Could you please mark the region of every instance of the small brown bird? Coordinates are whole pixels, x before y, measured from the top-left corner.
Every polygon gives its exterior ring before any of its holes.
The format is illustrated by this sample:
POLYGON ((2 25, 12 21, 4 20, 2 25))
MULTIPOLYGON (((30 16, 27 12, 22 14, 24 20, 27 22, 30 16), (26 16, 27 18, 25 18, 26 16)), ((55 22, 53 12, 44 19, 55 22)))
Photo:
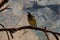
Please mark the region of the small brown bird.
POLYGON ((28 18, 28 22, 31 26, 36 27, 37 27, 35 16, 33 16, 29 11, 27 16, 28 18))

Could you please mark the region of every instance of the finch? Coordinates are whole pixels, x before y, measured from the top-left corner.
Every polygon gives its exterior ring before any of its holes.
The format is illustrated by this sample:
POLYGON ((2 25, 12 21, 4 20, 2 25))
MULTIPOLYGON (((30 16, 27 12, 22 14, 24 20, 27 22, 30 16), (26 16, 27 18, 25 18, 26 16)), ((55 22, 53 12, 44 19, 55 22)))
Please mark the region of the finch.
POLYGON ((35 16, 33 16, 29 11, 27 16, 28 18, 28 22, 31 26, 36 27, 37 27, 35 16))

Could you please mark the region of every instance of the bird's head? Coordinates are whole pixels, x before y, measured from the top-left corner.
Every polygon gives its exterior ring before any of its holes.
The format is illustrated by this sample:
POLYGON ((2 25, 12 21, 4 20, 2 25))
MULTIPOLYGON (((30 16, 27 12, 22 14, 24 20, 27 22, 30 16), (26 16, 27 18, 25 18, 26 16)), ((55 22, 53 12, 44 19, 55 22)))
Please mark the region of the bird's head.
POLYGON ((27 16, 30 18, 35 18, 29 11, 27 16))

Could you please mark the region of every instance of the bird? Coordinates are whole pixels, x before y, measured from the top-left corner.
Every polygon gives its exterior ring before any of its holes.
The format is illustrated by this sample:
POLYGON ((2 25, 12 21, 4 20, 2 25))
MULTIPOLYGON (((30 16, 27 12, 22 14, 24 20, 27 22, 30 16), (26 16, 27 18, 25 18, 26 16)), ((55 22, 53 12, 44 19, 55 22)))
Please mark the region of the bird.
POLYGON ((37 27, 37 23, 35 17, 36 16, 33 16, 29 11, 27 16, 28 18, 28 23, 31 25, 29 26, 37 27))

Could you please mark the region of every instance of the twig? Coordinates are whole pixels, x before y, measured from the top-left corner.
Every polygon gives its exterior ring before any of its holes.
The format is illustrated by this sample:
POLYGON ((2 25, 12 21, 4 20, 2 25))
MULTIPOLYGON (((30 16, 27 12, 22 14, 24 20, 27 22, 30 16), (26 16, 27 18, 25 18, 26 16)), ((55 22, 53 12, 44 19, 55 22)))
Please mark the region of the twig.
POLYGON ((6 9, 11 9, 7 7, 9 6, 8 4, 8 6, 0 10, 0 12, 4 11, 6 9))
MULTIPOLYGON (((8 32, 6 30, 7 37, 8 35, 8 40, 10 40, 8 32)), ((10 30, 9 32, 12 38, 14 38, 10 30)), ((5 26, 0 23, 0 24, 5 30, 5 26)))
POLYGON ((59 40, 58 36, 54 33, 52 33, 56 39, 57 40, 59 40))
POLYGON ((12 38, 14 38, 11 31, 9 31, 10 34, 12 38))
MULTIPOLYGON (((7 30, 6 32, 8 39, 9 40, 10 40, 9 35, 7 30)), ((0 25, 4 28, 5 28, 3 24, 2 26, 1 22, 0 25)))
MULTIPOLYGON (((50 40, 48 36, 47 32, 44 32, 47 38, 47 40, 50 40)), ((46 30, 46 26, 44 29, 46 30)))
POLYGON ((8 32, 6 30, 7 37, 8 35, 8 40, 10 40, 8 32))

